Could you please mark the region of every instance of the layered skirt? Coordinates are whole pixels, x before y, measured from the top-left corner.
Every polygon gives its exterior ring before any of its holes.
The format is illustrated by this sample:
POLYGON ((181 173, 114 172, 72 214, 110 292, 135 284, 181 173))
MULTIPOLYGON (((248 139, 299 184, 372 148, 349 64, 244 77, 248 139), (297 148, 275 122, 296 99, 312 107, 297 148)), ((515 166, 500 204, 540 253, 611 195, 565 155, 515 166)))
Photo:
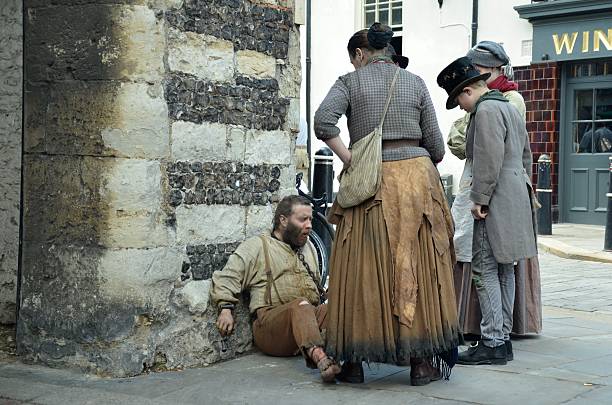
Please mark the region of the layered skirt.
POLYGON ((355 362, 361 361, 393 363, 405 363, 412 357, 427 357, 454 349, 461 341, 457 315, 453 277, 454 256, 452 219, 443 191, 438 172, 429 158, 421 157, 402 161, 383 162, 382 187, 376 196, 355 207, 343 209, 335 203, 330 213, 330 220, 337 225, 330 264, 329 295, 326 353, 339 360, 355 362))

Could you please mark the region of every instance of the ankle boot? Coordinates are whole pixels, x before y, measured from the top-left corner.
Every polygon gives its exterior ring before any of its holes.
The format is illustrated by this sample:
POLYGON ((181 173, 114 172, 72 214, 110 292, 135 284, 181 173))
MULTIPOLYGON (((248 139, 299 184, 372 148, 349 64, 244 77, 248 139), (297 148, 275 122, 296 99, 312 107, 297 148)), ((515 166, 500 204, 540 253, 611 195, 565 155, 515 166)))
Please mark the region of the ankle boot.
POLYGON ((421 386, 429 384, 432 381, 436 381, 442 378, 440 371, 436 368, 432 366, 428 360, 421 358, 411 358, 410 363, 411 368, 410 375, 410 379, 411 385, 416 386, 421 386))
POLYGON ((336 379, 343 382, 352 383, 364 383, 364 373, 361 361, 360 363, 344 362, 341 367, 341 372, 336 375, 336 379))

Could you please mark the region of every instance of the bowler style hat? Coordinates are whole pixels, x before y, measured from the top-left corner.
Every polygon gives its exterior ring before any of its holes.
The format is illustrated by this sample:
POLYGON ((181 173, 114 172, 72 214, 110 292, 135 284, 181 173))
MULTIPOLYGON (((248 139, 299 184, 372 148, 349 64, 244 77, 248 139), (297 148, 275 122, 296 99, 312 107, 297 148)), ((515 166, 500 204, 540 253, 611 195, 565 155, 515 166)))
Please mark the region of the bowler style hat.
POLYGON ((389 44, 386 49, 386 55, 391 57, 391 58, 395 64, 396 62, 400 68, 405 69, 406 69, 409 62, 409 58, 405 56, 399 55, 397 55, 396 51, 393 45, 389 44))
POLYGON ((446 104, 446 108, 450 110, 454 108, 458 105, 456 99, 465 87, 480 80, 486 81, 490 77, 490 73, 481 74, 474 66, 468 57, 461 57, 454 61, 441 71, 437 78, 438 85, 444 89, 449 94, 446 104))

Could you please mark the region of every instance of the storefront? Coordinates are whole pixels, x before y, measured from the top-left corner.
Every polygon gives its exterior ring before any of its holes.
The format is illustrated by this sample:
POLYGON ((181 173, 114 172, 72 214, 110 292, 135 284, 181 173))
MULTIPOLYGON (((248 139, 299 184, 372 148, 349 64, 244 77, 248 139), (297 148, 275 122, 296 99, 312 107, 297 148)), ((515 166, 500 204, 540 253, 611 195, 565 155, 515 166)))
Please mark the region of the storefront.
POLYGON ((521 17, 529 20, 533 27, 532 62, 530 66, 517 68, 517 77, 527 104, 527 120, 535 162, 543 152, 551 156, 553 163, 553 201, 556 221, 563 222, 604 225, 606 220, 607 201, 606 194, 609 182, 608 159, 612 152, 612 0, 557 0, 553 1, 540 1, 515 8, 521 17))

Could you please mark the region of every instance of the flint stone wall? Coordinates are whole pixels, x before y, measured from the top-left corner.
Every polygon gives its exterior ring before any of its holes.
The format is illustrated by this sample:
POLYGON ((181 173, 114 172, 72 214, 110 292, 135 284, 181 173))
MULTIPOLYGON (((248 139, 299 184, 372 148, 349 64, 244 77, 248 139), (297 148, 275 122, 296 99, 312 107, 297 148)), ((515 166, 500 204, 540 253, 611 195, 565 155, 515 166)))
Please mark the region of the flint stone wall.
POLYGON ((221 352, 221 339, 213 324, 218 311, 209 303, 210 276, 221 269, 241 241, 270 227, 275 202, 294 191, 293 149, 299 121, 299 32, 293 21, 292 1, 172 0, 26 0, 24 230, 23 284, 17 348, 23 357, 55 366, 75 366, 104 375, 129 376, 151 369, 160 370, 206 365, 251 350, 251 334, 246 306, 237 307, 238 330, 228 341, 229 350, 221 352))

